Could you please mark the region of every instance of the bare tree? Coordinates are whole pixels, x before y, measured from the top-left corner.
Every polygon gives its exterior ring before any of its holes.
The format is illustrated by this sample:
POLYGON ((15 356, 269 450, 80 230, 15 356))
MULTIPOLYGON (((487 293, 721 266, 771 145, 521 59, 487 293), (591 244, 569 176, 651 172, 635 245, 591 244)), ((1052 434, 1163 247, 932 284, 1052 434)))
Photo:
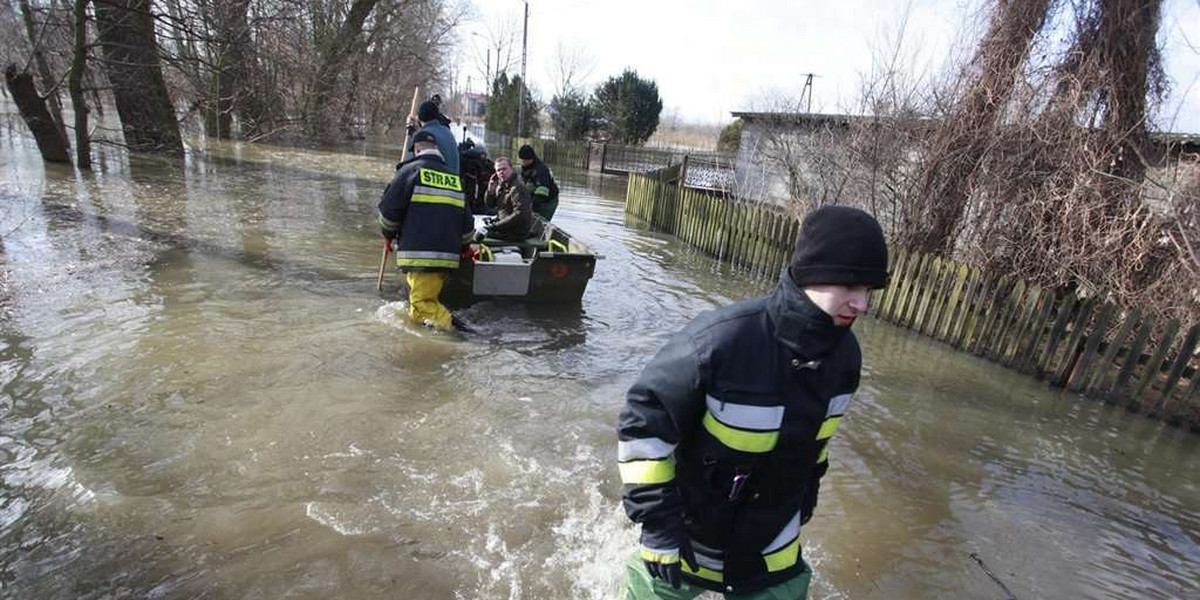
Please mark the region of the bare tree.
POLYGON ((554 84, 554 97, 561 97, 569 93, 582 91, 585 83, 593 74, 595 67, 595 60, 582 43, 565 42, 561 39, 557 42, 548 67, 548 73, 554 84))

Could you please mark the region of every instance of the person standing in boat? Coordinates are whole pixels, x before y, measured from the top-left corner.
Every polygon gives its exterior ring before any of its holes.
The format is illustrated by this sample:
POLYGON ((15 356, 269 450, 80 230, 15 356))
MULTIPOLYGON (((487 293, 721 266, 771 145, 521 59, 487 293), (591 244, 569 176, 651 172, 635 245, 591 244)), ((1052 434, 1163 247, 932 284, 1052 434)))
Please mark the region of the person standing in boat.
MULTIPOLYGON (((431 133, 437 141, 437 147, 443 158, 445 164, 443 168, 456 175, 460 174, 460 160, 457 143, 453 133, 449 128, 450 120, 441 113, 440 109, 441 97, 437 94, 419 105, 416 117, 409 115, 407 122, 410 135, 420 131, 425 131, 431 133)), ((411 145, 406 151, 404 156, 405 160, 412 159, 414 150, 411 145)))
POLYGON ((531 197, 534 212, 541 216, 545 221, 549 222, 556 211, 559 199, 559 189, 551 171, 547 165, 538 158, 533 147, 527 144, 519 148, 518 155, 522 166, 521 171, 522 180, 531 197))
POLYGON ((532 207, 528 190, 520 181, 507 157, 498 157, 495 162, 495 174, 491 177, 486 194, 486 205, 496 207, 496 217, 485 221, 487 228, 476 234, 476 239, 489 238, 508 241, 524 241, 528 237, 534 222, 532 207))
POLYGON ((396 254, 397 265, 405 273, 409 291, 408 317, 416 323, 444 330, 452 328, 451 315, 438 297, 450 272, 458 268, 462 246, 470 241, 473 231, 473 218, 465 201, 460 176, 449 169, 441 154, 435 135, 428 131, 418 131, 413 137, 414 157, 399 164, 393 180, 385 190, 378 206, 378 219, 382 235, 394 243, 398 239, 396 254))
POLYGON ((647 365, 629 391, 618 421, 618 459, 626 513, 641 526, 641 548, 626 562, 627 579, 622 598, 688 600, 710 589, 740 599, 805 599, 812 571, 801 556, 800 529, 814 515, 820 481, 829 467, 829 444, 860 382, 861 353, 850 325, 867 310, 869 291, 887 284, 888 251, 882 229, 873 216, 855 208, 832 206, 813 211, 803 222, 792 262, 772 294, 701 314, 667 343, 647 365))

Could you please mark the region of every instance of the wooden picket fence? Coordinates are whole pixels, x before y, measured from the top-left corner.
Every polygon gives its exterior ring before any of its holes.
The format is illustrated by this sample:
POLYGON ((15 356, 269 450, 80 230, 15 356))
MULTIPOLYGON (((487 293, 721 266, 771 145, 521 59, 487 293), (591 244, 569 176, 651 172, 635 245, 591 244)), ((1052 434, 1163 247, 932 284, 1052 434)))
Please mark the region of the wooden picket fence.
MULTIPOLYGON (((1200 432, 1200 323, 1161 322, 1093 295, 1041 287, 1001 274, 992 274, 937 256, 893 249, 889 287, 872 295, 872 313, 879 318, 1075 392, 1112 402, 1200 432)), ((645 175, 630 174, 625 214, 657 230, 674 235, 683 241, 754 276, 775 278, 787 265, 799 231, 799 222, 776 207, 731 199, 677 186, 678 166, 645 175)))

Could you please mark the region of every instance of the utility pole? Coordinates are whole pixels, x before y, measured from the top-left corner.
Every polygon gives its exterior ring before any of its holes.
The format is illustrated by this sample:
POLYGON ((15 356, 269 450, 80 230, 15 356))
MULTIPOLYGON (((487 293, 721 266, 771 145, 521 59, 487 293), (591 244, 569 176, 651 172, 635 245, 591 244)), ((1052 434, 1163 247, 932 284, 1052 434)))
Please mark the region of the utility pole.
POLYGON ((516 135, 521 136, 524 131, 525 108, 524 103, 524 96, 527 85, 526 80, 526 55, 528 28, 528 23, 529 9, 528 0, 524 1, 524 20, 522 46, 521 71, 521 84, 518 91, 519 96, 518 101, 518 126, 516 135))
POLYGON ((805 112, 807 113, 811 113, 811 109, 813 85, 813 80, 816 75, 812 73, 805 73, 805 82, 801 92, 800 99, 802 102, 807 96, 807 100, 805 112))

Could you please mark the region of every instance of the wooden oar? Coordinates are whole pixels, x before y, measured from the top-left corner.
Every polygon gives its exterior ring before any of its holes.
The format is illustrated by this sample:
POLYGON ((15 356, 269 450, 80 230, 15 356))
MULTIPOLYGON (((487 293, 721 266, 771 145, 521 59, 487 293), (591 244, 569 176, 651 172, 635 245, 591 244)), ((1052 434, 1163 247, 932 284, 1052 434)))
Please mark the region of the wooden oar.
MULTIPOLYGON (((383 253, 382 253, 377 282, 377 291, 382 291, 382 285, 387 263, 391 250, 390 240, 385 239, 383 253)), ((415 86, 410 107, 409 116, 415 116, 417 110, 419 99, 419 86, 415 86)), ((404 140, 400 149, 401 161, 402 161, 409 145, 410 135, 407 125, 407 119, 406 119, 404 140)))

